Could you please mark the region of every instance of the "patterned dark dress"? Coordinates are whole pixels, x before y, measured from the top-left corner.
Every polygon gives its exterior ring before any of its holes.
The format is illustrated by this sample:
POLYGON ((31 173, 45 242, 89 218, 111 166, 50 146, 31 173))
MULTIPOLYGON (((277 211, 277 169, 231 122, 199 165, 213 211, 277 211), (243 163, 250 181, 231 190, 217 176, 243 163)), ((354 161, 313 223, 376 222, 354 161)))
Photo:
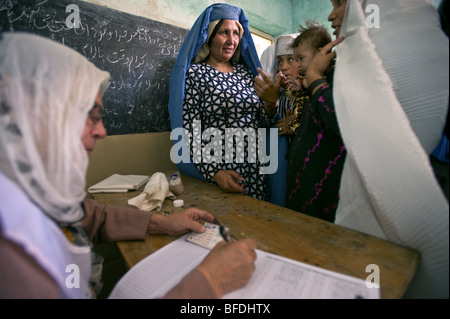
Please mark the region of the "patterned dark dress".
POLYGON ((260 174, 261 158, 258 154, 258 128, 268 128, 273 124, 273 120, 267 117, 264 106, 254 91, 254 76, 246 66, 239 64, 233 64, 234 70, 229 73, 223 73, 204 63, 190 65, 186 75, 185 95, 183 109, 183 125, 190 135, 190 146, 191 158, 197 170, 207 181, 214 183, 213 177, 219 170, 233 170, 240 174, 244 179, 245 188, 250 196, 264 200, 269 199, 267 175, 260 174))
POLYGON ((341 177, 346 154, 346 150, 341 137, 335 112, 331 84, 326 84, 319 89, 308 101, 305 106, 302 122, 288 153, 288 165, 286 207, 316 217, 329 221, 334 223, 337 206, 339 201, 339 190, 341 177))

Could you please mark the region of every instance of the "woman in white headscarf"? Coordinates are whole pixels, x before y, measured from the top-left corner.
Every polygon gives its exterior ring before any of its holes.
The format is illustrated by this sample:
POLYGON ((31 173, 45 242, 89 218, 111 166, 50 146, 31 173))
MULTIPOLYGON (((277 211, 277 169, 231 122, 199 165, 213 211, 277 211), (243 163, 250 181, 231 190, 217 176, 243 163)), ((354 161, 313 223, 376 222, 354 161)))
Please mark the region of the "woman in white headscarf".
MULTIPOLYGON (((382 0, 371 2, 352 0, 332 0, 333 10, 329 17, 337 37, 345 37, 344 41, 336 47, 336 64, 334 78, 333 99, 340 130, 347 152, 341 180, 340 200, 336 215, 335 223, 345 226, 416 249, 420 254, 420 263, 415 276, 406 292, 405 297, 428 298, 449 298, 449 204, 435 179, 428 156, 439 142, 445 122, 448 105, 449 83, 449 59, 448 38, 442 33, 436 9, 422 0, 382 0), (366 12, 371 12, 371 20, 366 17, 366 12)), ((328 63, 321 65, 321 61, 330 61, 335 55, 329 46, 317 54, 313 62, 315 78, 320 78, 320 73, 328 63)), ((380 268, 381 284, 383 270, 380 268)))
MULTIPOLYGON (((297 80, 299 73, 299 64, 293 53, 292 43, 299 34, 290 34, 279 36, 276 40, 275 44, 276 50, 276 54, 273 68, 271 72, 274 74, 281 72, 282 76, 282 81, 279 96, 278 111, 280 115, 281 119, 285 119, 289 112, 291 111, 295 101, 289 92, 288 87, 290 81, 297 80)), ((291 132, 284 132, 285 127, 281 124, 276 125, 283 129, 279 131, 284 135, 291 132)))
POLYGON ((296 105, 297 97, 288 87, 292 82, 297 80, 299 76, 299 64, 293 53, 292 43, 299 34, 287 34, 277 37, 274 44, 265 50, 262 55, 261 62, 264 58, 264 72, 267 76, 269 81, 273 81, 270 86, 263 82, 264 78, 259 78, 255 80, 255 90, 258 95, 266 101, 277 104, 277 109, 276 122, 274 126, 278 131, 278 168, 276 173, 269 176, 269 181, 271 197, 270 202, 285 207, 286 185, 286 174, 287 166, 286 155, 291 139, 293 133, 288 124, 296 117, 292 115, 293 107, 296 105))
MULTIPOLYGON (((94 149, 96 140, 107 135, 102 122, 102 95, 108 84, 109 74, 97 68, 83 56, 71 49, 48 39, 24 33, 5 33, 0 35, 0 277, 0 298, 94 298, 101 288, 101 258, 93 252, 91 242, 93 238, 107 240, 145 239, 148 234, 163 233, 173 235, 182 234, 190 229, 200 231, 205 230, 196 220, 213 221, 214 217, 208 213, 197 209, 189 209, 169 217, 134 209, 99 205, 93 201, 85 199, 85 176, 88 164, 88 154, 94 149)), ((168 293, 167 297, 190 297, 205 298, 220 297, 223 293, 240 287, 248 281, 253 271, 256 243, 251 240, 219 245, 200 265, 168 293)))
MULTIPOLYGON (((91 271, 91 251, 88 239, 77 224, 85 215, 80 203, 84 200, 85 176, 88 164, 88 158, 81 139, 87 116, 99 92, 103 93, 107 87, 110 74, 99 70, 71 50, 49 40, 23 34, 7 34, 2 35, 0 51, 0 90, 1 112, 0 165, 2 192, 0 213, 3 237, 19 245, 43 267, 48 275, 57 283, 60 294, 69 297, 85 298, 90 296, 90 286, 101 288, 101 279, 95 268, 101 267, 101 260, 93 254, 93 271, 91 271), (80 270, 80 289, 71 289, 65 285, 66 269, 70 265, 77 265, 80 270), (70 228, 76 236, 73 244, 66 240, 61 227, 70 228)), ((29 265, 17 263, 18 269, 27 269, 29 265)), ((46 283, 43 275, 39 275, 40 283, 46 283)), ((49 288, 50 284, 35 288, 49 288)))

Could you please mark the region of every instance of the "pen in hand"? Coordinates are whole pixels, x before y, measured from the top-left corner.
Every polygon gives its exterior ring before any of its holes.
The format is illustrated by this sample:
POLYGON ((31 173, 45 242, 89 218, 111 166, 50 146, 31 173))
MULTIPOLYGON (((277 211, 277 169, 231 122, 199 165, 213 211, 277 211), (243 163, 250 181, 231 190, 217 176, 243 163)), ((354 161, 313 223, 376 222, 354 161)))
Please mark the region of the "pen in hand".
POLYGON ((228 231, 228 228, 226 228, 222 225, 219 226, 220 230, 220 233, 222 236, 225 242, 232 243, 233 241, 228 231))
POLYGON ((213 224, 215 224, 219 226, 220 233, 225 242, 227 242, 232 243, 233 241, 229 233, 229 229, 224 227, 225 226, 221 225, 219 221, 214 216, 213 224))

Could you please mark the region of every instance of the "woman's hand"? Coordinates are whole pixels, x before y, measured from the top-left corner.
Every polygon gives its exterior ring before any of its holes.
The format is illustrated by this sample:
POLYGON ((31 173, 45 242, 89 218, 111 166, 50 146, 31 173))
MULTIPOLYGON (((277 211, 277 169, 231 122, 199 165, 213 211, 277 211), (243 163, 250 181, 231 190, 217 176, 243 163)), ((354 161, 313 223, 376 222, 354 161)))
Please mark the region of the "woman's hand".
POLYGON ((286 116, 286 117, 280 120, 276 123, 277 129, 278 127, 278 132, 279 136, 286 135, 290 135, 294 134, 294 132, 290 127, 290 123, 295 119, 295 115, 292 115, 292 113, 289 109, 286 116))
POLYGON ((165 234, 175 236, 183 234, 189 231, 202 232, 206 230, 203 225, 199 221, 201 220, 213 223, 214 219, 214 216, 205 211, 193 207, 168 215, 153 214, 151 221, 147 229, 147 234, 165 234))
POLYGON ((255 250, 258 247, 256 241, 252 239, 244 239, 244 240, 231 243, 221 242, 214 247, 197 268, 207 279, 215 293, 217 298, 221 297, 226 293, 242 287, 248 283, 253 273, 255 266, 255 261, 257 257, 255 250))
POLYGON ((244 180, 242 176, 236 172, 232 170, 221 170, 213 176, 214 180, 222 190, 226 192, 241 193, 246 193, 243 182, 244 180))
POLYGON ((286 87, 287 90, 295 91, 299 91, 304 88, 300 80, 301 79, 294 78, 290 76, 286 79, 287 86, 286 87))
POLYGON ((262 69, 258 67, 258 71, 260 76, 255 77, 255 84, 254 88, 256 93, 260 99, 268 104, 272 105, 276 105, 279 97, 280 86, 282 85, 282 74, 280 71, 275 78, 273 82, 262 69))
MULTIPOLYGON (((310 64, 306 73, 306 82, 310 84, 316 80, 324 77, 324 73, 326 69, 331 65, 332 60, 336 58, 336 52, 332 51, 333 47, 341 43, 345 38, 341 37, 329 43, 325 46, 318 50, 310 64)), ((314 94, 320 86, 318 86, 312 93, 314 94)))

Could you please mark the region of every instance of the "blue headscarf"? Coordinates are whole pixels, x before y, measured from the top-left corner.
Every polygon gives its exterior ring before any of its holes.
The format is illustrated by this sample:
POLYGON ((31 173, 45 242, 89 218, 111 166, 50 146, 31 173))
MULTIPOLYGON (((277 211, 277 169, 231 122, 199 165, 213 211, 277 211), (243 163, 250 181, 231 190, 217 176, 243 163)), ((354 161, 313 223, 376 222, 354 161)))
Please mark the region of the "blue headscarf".
MULTIPOLYGON (((185 86, 185 79, 186 73, 192 61, 199 51, 203 44, 207 41, 208 33, 208 27, 211 22, 224 19, 235 20, 240 23, 244 31, 239 45, 240 51, 240 57, 239 61, 247 66, 255 76, 258 75, 257 67, 261 67, 261 65, 250 33, 248 20, 245 15, 243 9, 226 4, 213 4, 205 9, 203 13, 199 16, 187 35, 179 53, 170 78, 169 87, 169 112, 172 130, 183 127, 183 106, 185 86)), ((187 163, 182 162, 177 164, 178 169, 183 173, 202 180, 206 180, 197 171, 191 160, 187 163)), ((190 159, 190 152, 187 150, 183 135, 174 140, 176 144, 180 143, 183 154, 189 154, 190 159)))

